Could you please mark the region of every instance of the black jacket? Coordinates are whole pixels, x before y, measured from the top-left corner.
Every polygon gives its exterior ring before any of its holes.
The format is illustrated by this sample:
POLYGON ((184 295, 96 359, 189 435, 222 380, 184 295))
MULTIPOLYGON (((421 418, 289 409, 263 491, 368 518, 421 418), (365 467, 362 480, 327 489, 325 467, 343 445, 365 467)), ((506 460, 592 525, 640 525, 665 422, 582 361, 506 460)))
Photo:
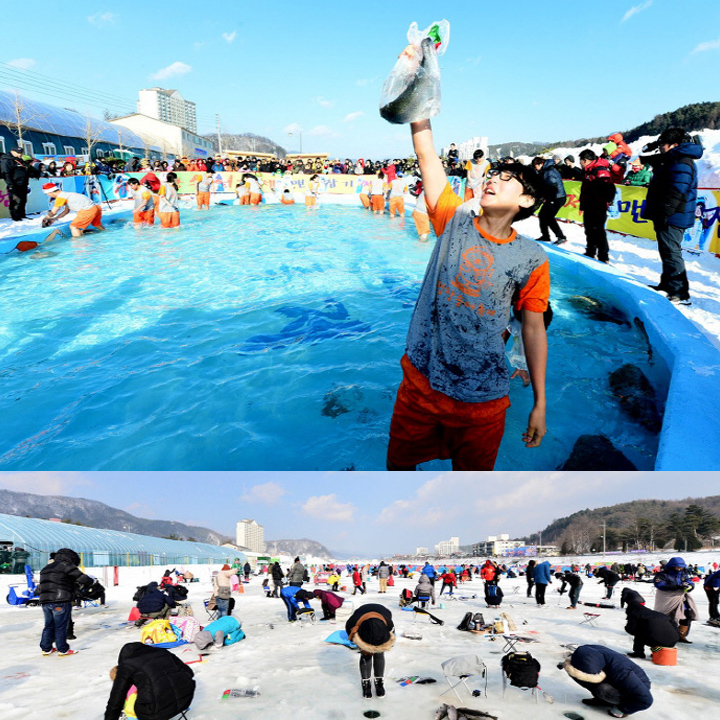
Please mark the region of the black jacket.
POLYGON ((71 602, 75 598, 76 583, 89 587, 94 583, 93 579, 82 573, 78 567, 81 558, 72 550, 65 547, 56 552, 55 560, 44 567, 40 572, 40 580, 38 585, 39 603, 44 604, 71 602))
POLYGON ((38 178, 41 174, 34 168, 29 166, 21 159, 14 156, 9 153, 5 153, 0 156, 0 179, 4 179, 8 187, 23 188, 27 188, 28 182, 31 177, 38 178))
POLYGON ((137 603, 138 610, 143 614, 159 612, 163 610, 166 606, 175 607, 176 603, 162 591, 158 589, 158 584, 154 582, 149 583, 145 594, 137 603))
POLYGON ((281 567, 278 563, 274 563, 271 569, 271 573, 274 583, 278 585, 281 584, 284 577, 284 574, 281 567))
POLYGON ((133 684, 137 687, 137 699, 135 705, 137 716, 146 720, 168 720, 183 711, 189 708, 194 696, 195 684, 192 670, 177 657, 164 648, 157 648, 137 642, 125 644, 119 653, 117 672, 106 708, 104 720, 118 720, 123 709, 128 691, 133 684))
POLYGON ((625 629, 627 633, 639 639, 646 645, 653 647, 675 647, 680 637, 678 627, 672 619, 663 613, 650 609, 643 605, 635 602, 629 602, 626 612, 627 622, 625 629))

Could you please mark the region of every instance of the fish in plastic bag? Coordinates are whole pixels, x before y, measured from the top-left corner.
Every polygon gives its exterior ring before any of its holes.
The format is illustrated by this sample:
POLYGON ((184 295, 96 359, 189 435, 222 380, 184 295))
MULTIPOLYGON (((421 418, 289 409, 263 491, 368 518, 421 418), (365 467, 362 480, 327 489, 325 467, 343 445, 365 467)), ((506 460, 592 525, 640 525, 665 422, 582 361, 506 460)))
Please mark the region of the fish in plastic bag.
POLYGON ((447 19, 434 23, 425 30, 420 32, 416 23, 412 23, 407 34, 409 45, 400 56, 393 69, 383 85, 380 101, 380 113, 383 118, 394 124, 402 124, 419 121, 437 115, 440 111, 441 99, 438 57, 444 53, 449 42, 450 28, 447 19))

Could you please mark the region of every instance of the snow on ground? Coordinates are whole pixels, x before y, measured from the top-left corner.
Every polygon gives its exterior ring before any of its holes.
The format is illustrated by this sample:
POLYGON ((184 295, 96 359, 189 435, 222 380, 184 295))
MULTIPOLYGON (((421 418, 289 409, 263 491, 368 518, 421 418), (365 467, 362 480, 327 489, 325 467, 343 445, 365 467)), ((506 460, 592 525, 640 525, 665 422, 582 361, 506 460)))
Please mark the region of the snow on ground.
MULTIPOLYGON (((692 306, 677 306, 678 310, 720 345, 720 259, 710 252, 696 254, 682 251, 690 284, 692 306)), ((607 231, 610 250, 610 265, 622 276, 628 277, 643 284, 658 284, 661 271, 661 264, 655 241, 607 231)), ((570 222, 563 222, 561 226, 568 240, 558 251, 584 254, 586 245, 583 226, 570 222)), ((540 237, 539 222, 535 216, 514 225, 520 233, 535 238, 540 237)))
MULTIPOLYGON (((554 705, 541 698, 537 704, 528 693, 510 687, 503 699, 500 666, 505 641, 455 630, 466 612, 482 612, 488 621, 500 613, 485 607, 480 579, 461 585, 454 600, 443 596, 432 611, 446 623, 442 626, 414 620, 414 614, 399 609, 397 599, 403 587, 415 588, 413 580, 401 580, 380 598, 377 580, 370 580, 366 597, 341 593, 356 607, 365 602, 380 602, 392 610, 398 637, 395 647, 387 654, 387 697, 363 701, 360 690, 357 653, 344 647, 325 644, 324 639, 336 629, 344 629, 344 621, 288 624, 282 600, 265 598, 260 579, 254 576, 242 595, 236 595, 236 615, 241 621, 248 638, 230 647, 212 650, 204 663, 192 665, 198 686, 188 720, 206 720, 278 718, 361 718, 366 710, 378 710, 381 718, 431 720, 442 701, 484 710, 503 720, 532 716, 534 720, 562 718, 565 712, 577 711, 586 719, 608 716, 579 703, 588 694, 556 666, 567 650, 564 644, 604 644, 622 653, 631 650, 631 638, 623 631, 625 615, 620 609, 586 609, 600 614, 598 628, 580 624, 584 609, 567 610, 567 596, 557 595, 557 581, 547 589, 547 605, 541 610, 525 595, 525 577, 500 582, 506 595, 502 607, 517 624, 518 634, 532 641, 519 644, 518 649, 531 652, 542 663, 540 686, 555 699, 554 705), (488 697, 441 695, 448 688, 441 671, 440 662, 459 654, 476 654, 488 665, 488 697), (257 686, 262 695, 252 699, 220 700, 222 690, 257 686), (390 679, 408 675, 431 676, 438 681, 434 684, 401 686, 390 679), (401 634, 410 627, 421 632, 422 640, 404 639, 401 634)), ((108 589, 108 607, 74 611, 77 640, 70 645, 81 652, 74 657, 41 656, 38 644, 43 624, 41 609, 0 606, 0 630, 3 652, 0 662, 0 716, 3 720, 94 719, 102 717, 111 685, 108 673, 124 643, 139 640, 140 630, 125 625, 137 581, 123 581, 124 568, 120 569, 121 586, 108 589)), ((693 645, 679 645, 677 667, 656 666, 649 660, 638 661, 653 682, 654 706, 640 717, 658 720, 708 716, 717 709, 720 697, 716 682, 720 629, 705 625, 708 604, 700 587, 693 593, 701 619, 692 625, 690 635, 693 645)), ((209 569, 198 572, 201 582, 190 585, 189 599, 201 623, 207 618, 201 601, 210 595, 209 569)), ((600 601, 603 589, 596 579, 585 579, 580 601, 600 601)), ((720 560, 720 553, 684 554, 686 560, 704 565, 720 560)), ((172 650, 186 662, 199 659, 194 644, 172 650)), ((651 584, 631 583, 653 605, 653 590, 651 584)), ((477 676, 468 682, 471 689, 484 687, 477 676)), ((161 579, 158 567, 147 579, 161 579)), ((615 591, 617 606, 623 583, 615 591)), ((343 572, 343 583, 352 586, 343 572)))

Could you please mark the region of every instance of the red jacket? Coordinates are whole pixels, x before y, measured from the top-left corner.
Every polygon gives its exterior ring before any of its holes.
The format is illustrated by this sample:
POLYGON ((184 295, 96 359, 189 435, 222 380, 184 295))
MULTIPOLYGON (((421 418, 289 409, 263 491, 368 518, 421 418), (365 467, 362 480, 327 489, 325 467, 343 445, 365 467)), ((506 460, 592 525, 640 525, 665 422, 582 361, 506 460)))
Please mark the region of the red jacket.
POLYGON ((445 572, 441 577, 444 584, 449 584, 455 586, 457 585, 457 580, 455 574, 450 572, 445 572))

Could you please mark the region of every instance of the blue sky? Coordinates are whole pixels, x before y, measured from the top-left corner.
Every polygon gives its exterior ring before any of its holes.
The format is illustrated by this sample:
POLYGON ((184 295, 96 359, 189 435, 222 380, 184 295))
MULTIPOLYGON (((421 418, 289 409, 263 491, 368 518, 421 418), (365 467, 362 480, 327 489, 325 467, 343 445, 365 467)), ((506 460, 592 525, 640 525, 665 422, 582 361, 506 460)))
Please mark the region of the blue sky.
POLYGON ((378 557, 395 552, 414 552, 417 546, 431 546, 456 535, 464 545, 483 539, 489 534, 509 533, 513 537, 539 531, 554 519, 579 511, 642 498, 673 499, 714 495, 720 486, 720 473, 637 472, 633 473, 526 472, 464 473, 304 472, 124 473, 102 472, 0 472, 0 488, 49 495, 64 495, 94 499, 143 517, 174 520, 205 526, 234 536, 235 523, 244 517, 254 518, 265 527, 266 539, 311 538, 336 551, 346 551, 378 557), (168 503, 169 492, 175 500, 168 503))
MULTIPOLYGON (((11 81, 7 65, 0 65, 0 87, 9 88, 35 80, 34 97, 83 111, 133 110, 139 88, 153 86, 174 87, 197 105, 201 131, 213 131, 217 112, 224 131, 263 134, 293 150, 298 148, 298 137, 286 134, 294 128, 302 131, 303 150, 341 156, 382 158, 410 153, 409 129, 387 124, 378 114, 379 89, 404 45, 407 28, 415 20, 422 28, 439 19, 441 5, 420 0, 412 3, 365 2, 361 3, 239 3, 235 0, 130 4, 26 0, 3 8, 3 21, 19 22, 4 33, 0 61, 32 73, 11 81), (41 84, 61 97, 35 94, 41 84), (89 90, 89 95, 65 83, 89 90)), ((452 38, 442 62, 443 110, 434 123, 438 146, 484 134, 491 142, 544 140, 551 141, 607 134, 632 127, 659 114, 692 102, 718 100, 717 79, 720 68, 720 4, 715 0, 557 0, 490 3, 479 0, 444 5, 452 38)))

